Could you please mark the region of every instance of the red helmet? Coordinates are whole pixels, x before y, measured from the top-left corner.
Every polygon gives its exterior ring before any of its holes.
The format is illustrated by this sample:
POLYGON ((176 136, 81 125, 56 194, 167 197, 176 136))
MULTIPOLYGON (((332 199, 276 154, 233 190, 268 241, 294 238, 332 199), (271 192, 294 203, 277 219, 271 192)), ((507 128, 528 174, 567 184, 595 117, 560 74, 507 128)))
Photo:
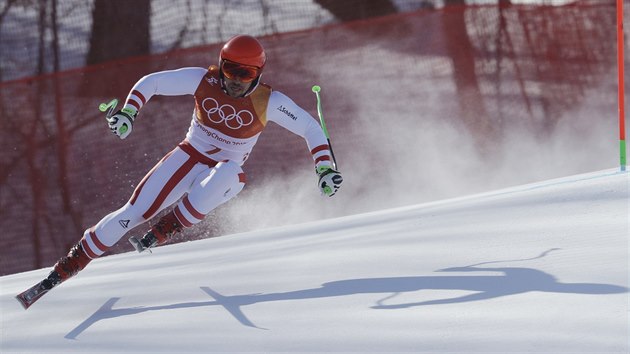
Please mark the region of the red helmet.
POLYGON ((262 70, 266 61, 266 55, 264 49, 257 39, 248 35, 237 35, 228 40, 220 51, 220 62, 226 60, 245 65, 257 67, 262 70))

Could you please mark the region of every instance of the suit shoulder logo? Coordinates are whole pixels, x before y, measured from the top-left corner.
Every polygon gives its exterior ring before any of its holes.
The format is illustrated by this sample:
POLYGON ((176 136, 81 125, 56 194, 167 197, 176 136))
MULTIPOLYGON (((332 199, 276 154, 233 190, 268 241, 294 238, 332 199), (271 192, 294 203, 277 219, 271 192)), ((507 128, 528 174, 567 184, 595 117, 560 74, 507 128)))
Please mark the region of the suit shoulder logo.
POLYGON ((207 82, 212 86, 215 86, 219 81, 214 77, 206 77, 205 80, 207 82))

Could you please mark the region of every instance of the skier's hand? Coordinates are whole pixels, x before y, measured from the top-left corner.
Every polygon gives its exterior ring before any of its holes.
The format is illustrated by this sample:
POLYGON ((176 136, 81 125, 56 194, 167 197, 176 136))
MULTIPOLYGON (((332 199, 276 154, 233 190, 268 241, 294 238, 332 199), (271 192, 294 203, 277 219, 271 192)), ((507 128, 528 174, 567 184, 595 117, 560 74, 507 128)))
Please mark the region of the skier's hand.
POLYGON ((319 177, 318 186, 320 189, 322 196, 326 196, 330 197, 336 194, 340 187, 343 181, 343 179, 340 173, 329 166, 322 166, 316 169, 319 177))
POLYGON ((110 117, 106 117, 107 122, 109 127, 113 134, 117 135, 120 139, 124 139, 131 133, 134 121, 137 114, 137 111, 131 108, 124 108, 118 111, 110 117))

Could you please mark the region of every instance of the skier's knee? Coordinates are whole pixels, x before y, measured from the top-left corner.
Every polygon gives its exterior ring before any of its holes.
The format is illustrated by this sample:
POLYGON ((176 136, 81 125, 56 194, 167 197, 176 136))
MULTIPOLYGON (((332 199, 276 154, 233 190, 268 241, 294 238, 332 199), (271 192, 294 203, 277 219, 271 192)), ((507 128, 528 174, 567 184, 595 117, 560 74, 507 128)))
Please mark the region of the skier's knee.
POLYGON ((232 161, 227 161, 217 164, 208 175, 202 178, 191 190, 188 196, 190 203, 202 213, 206 214, 221 204, 236 196, 243 188, 246 182, 245 174, 239 165, 232 161))
POLYGON ((201 181, 201 185, 204 189, 210 185, 215 193, 221 192, 225 196, 230 195, 234 196, 243 188, 246 182, 246 177, 241 167, 233 161, 224 161, 216 165, 209 175, 201 181))

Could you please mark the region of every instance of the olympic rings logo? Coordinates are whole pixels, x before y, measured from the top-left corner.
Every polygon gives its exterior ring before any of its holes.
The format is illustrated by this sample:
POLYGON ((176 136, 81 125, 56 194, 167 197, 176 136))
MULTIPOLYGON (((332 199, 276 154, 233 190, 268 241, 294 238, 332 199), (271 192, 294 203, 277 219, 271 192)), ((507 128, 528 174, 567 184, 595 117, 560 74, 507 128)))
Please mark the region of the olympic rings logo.
POLYGON ((219 124, 223 123, 230 129, 237 130, 245 126, 251 125, 254 121, 254 116, 250 111, 246 110, 237 111, 232 105, 227 104, 219 105, 218 101, 212 98, 205 98, 202 103, 202 107, 206 113, 209 120, 214 123, 219 124))

